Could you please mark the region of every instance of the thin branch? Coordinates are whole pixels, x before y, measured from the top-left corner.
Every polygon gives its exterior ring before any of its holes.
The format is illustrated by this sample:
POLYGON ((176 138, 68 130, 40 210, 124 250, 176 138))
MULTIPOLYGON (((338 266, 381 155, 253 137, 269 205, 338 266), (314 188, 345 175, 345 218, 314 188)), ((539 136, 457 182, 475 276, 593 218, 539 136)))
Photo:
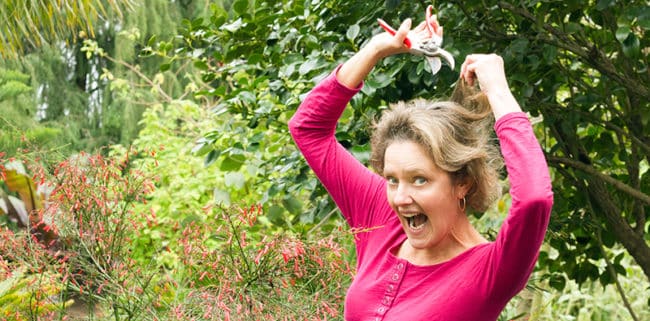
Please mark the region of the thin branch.
POLYGON ((103 55, 101 56, 112 62, 118 64, 127 68, 132 71, 152 87, 155 88, 158 93, 168 102, 172 102, 173 98, 163 91, 159 84, 154 83, 154 82, 135 67, 121 60, 115 59, 107 55, 103 55))
MULTIPOLYGON (((587 43, 584 47, 580 44, 570 39, 566 33, 554 27, 547 23, 543 23, 540 27, 551 34, 555 39, 544 37, 537 38, 540 40, 561 48, 569 50, 587 62, 603 74, 613 79, 617 82, 621 84, 630 91, 637 94, 646 99, 650 99, 650 89, 643 85, 629 75, 619 74, 617 68, 608 57, 593 44, 589 48, 587 43)), ((538 25, 540 24, 534 15, 524 7, 517 7, 509 3, 503 1, 499 3, 499 7, 503 8, 538 25)))
POLYGON ((332 215, 337 212, 337 208, 336 207, 331 211, 315 226, 309 230, 308 234, 309 234, 313 231, 315 231, 319 229, 323 224, 325 224, 332 215))
MULTIPOLYGON (((570 113, 576 113, 581 115, 581 116, 590 120, 591 124, 599 125, 606 129, 610 130, 624 137, 628 138, 635 144, 643 150, 646 154, 650 154, 650 146, 644 142, 639 138, 632 133, 617 125, 610 121, 607 121, 600 118, 594 117, 593 114, 579 110, 573 109, 570 113)), ((563 109, 556 105, 547 104, 546 106, 553 109, 557 112, 566 112, 566 109, 563 109)), ((608 111, 615 110, 615 109, 609 107, 608 111)))
POLYGON ((650 196, 645 194, 638 190, 622 182, 600 172, 593 167, 584 163, 568 158, 548 155, 547 159, 550 163, 566 165, 584 172, 612 185, 617 189, 649 205, 650 205, 650 196))
POLYGON ((602 231, 598 230, 597 235, 597 240, 599 248, 606 263, 607 269, 613 279, 618 292, 619 293, 624 304, 631 316, 634 321, 639 321, 639 320, 631 306, 619 281, 617 273, 609 259, 605 250, 604 247, 601 236, 601 232, 602 231))

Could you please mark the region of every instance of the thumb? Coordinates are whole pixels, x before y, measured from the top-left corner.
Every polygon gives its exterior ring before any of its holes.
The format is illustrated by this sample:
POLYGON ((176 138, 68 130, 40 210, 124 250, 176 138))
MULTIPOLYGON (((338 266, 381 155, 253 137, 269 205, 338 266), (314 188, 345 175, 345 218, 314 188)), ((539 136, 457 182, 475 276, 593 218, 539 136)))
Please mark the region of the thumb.
POLYGON ((401 35, 399 36, 405 37, 411 29, 412 21, 410 18, 408 18, 402 22, 400 26, 396 35, 401 35))
POLYGON ((411 18, 408 18, 402 22, 398 30, 395 35, 395 36, 400 42, 404 42, 410 49, 410 43, 407 37, 412 25, 412 21, 411 18))

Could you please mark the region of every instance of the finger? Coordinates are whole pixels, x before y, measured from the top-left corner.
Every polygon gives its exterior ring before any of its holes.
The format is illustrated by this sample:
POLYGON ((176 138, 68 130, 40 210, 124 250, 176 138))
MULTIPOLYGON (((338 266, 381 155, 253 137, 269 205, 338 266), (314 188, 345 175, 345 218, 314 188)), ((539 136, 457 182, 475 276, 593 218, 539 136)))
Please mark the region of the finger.
POLYGON ((409 18, 408 18, 404 20, 400 26, 398 32, 401 32, 405 34, 409 32, 410 29, 412 24, 412 20, 409 18))
POLYGON ((461 67, 461 78, 463 78, 470 86, 474 84, 474 80, 476 79, 475 69, 476 69, 475 61, 476 63, 476 55, 468 55, 463 63, 461 67))
POLYGON ((443 35, 441 33, 441 27, 438 21, 437 20, 437 16, 435 15, 433 15, 430 21, 430 24, 432 32, 437 35, 439 36, 443 35))
POLYGON ((410 42, 407 37, 408 34, 410 30, 412 24, 412 20, 408 17, 407 19, 403 21, 394 37, 401 43, 404 43, 406 46, 410 48, 410 42))

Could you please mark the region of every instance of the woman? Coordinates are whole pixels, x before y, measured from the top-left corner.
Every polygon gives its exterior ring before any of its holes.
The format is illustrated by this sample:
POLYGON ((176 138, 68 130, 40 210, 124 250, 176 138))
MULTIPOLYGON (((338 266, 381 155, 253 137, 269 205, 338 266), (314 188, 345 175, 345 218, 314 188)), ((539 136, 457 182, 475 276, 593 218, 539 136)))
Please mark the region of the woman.
MULTIPOLYGON (((482 211, 496 198, 495 188, 498 184, 497 168, 484 127, 485 113, 480 113, 481 100, 455 93, 451 102, 399 104, 382 117, 373 134, 371 162, 376 174, 363 166, 334 139, 336 123, 351 97, 359 91, 363 80, 378 61, 385 57, 409 51, 403 43, 407 34, 421 32, 422 26, 410 31, 411 21, 406 19, 394 36, 387 33, 377 35, 363 48, 311 91, 289 123, 293 138, 309 164, 335 201, 351 227, 366 231, 356 235, 357 274, 347 293, 345 305, 345 320, 496 320, 507 302, 523 288, 534 266, 548 223, 552 202, 550 179, 544 157, 528 120, 509 90, 501 58, 495 55, 469 55, 462 65, 458 89, 480 87, 481 94, 489 102, 511 186, 512 206, 495 241, 489 243, 470 224, 466 212, 470 209, 482 211)), ((441 28, 435 32, 441 36, 441 28)))

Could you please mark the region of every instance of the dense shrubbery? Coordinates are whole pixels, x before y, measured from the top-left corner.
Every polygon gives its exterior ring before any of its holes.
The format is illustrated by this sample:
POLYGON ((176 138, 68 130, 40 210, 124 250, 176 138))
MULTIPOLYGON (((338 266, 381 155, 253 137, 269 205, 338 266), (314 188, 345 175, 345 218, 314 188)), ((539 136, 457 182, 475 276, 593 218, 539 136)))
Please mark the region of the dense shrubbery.
POLYGON ((340 246, 341 239, 352 237, 340 232, 325 236, 315 233, 308 238, 301 238, 291 233, 263 232, 264 224, 257 220, 264 213, 262 205, 225 207, 209 202, 193 209, 200 218, 171 222, 165 219, 168 212, 141 211, 154 187, 149 175, 131 167, 131 161, 125 158, 116 161, 95 155, 81 155, 74 160, 61 164, 53 176, 43 178, 56 183, 43 214, 58 236, 57 242, 48 246, 39 242, 25 230, 2 230, 0 272, 4 280, 0 285, 0 299, 3 303, 2 318, 13 320, 32 318, 58 318, 74 300, 99 308, 98 316, 131 320, 189 319, 212 320, 274 319, 278 316, 288 320, 331 319, 341 315, 342 296, 352 276, 346 249, 340 246), (142 239, 144 232, 176 231, 174 240, 151 239, 146 243, 133 241, 142 239), (162 228, 169 223, 171 229, 162 228))

